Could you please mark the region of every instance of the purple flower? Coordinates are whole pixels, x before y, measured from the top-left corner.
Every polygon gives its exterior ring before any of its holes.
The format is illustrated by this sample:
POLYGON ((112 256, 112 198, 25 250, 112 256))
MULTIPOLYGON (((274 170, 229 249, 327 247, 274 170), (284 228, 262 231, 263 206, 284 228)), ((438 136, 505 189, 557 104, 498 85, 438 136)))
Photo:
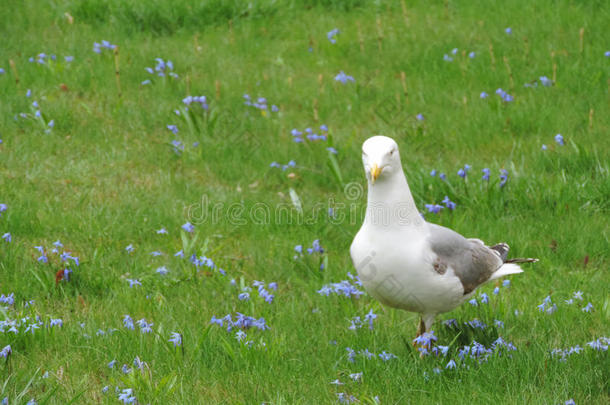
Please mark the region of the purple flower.
POLYGON ((500 180, 501 180, 499 185, 500 187, 504 187, 508 180, 508 171, 505 169, 501 169, 500 172, 501 172, 500 176, 500 180))
POLYGON ((242 293, 238 295, 238 299, 242 301, 249 301, 250 295, 249 297, 249 293, 245 292, 242 293))
POLYGON ((174 344, 174 347, 177 347, 182 345, 182 336, 180 333, 174 332, 170 334, 172 335, 168 341, 174 344))
POLYGON ((465 178, 467 174, 465 170, 462 168, 460 168, 457 173, 457 175, 463 178, 465 178))
POLYGON ((430 172, 430 176, 435 177, 437 173, 438 172, 434 169, 430 172))
POLYGON ((8 243, 10 243, 12 241, 12 237, 10 233, 5 233, 2 235, 2 239, 6 241, 8 243))
POLYGON ((377 315, 373 313, 372 309, 365 315, 364 320, 369 323, 369 329, 372 330, 373 328, 373 322, 377 317, 377 315))
POLYGON ((0 349, 0 357, 2 357, 6 358, 12 353, 12 349, 10 345, 6 345, 1 351, 0 349))
POLYGON ((540 76, 539 79, 542 85, 546 87, 549 87, 553 85, 553 82, 549 78, 545 76, 540 76))
POLYGON ((444 207, 440 205, 436 204, 426 204, 425 207, 430 213, 438 214, 444 207))
POLYGON ((450 200, 448 196, 445 196, 445 197, 442 201, 446 206, 448 209, 453 210, 455 209, 456 205, 454 202, 450 201, 450 200))
POLYGON ((176 125, 166 125, 167 129, 171 131, 172 133, 177 134, 179 131, 176 125))
POLYGON ((348 81, 355 82, 355 80, 353 77, 346 74, 342 71, 340 71, 340 72, 335 78, 335 80, 341 82, 342 84, 346 84, 348 81))
POLYGON ((441 180, 445 180, 446 178, 446 174, 442 172, 441 172, 439 176, 439 177, 441 180))
POLYGON ((187 232, 191 233, 193 232, 195 228, 190 222, 187 222, 181 226, 182 229, 187 232))
POLYGON ((470 300, 469 303, 473 306, 478 306, 478 302, 477 302, 476 298, 474 298, 470 300))
POLYGON ((129 282, 129 287, 132 288, 135 286, 140 286, 142 285, 140 281, 136 279, 127 279, 125 280, 129 282))
POLYGON ((554 138, 555 142, 561 146, 563 146, 565 145, 563 136, 560 134, 556 134, 554 138))
POLYGON ((482 170, 483 174, 482 179, 486 181, 489 181, 490 177, 490 170, 489 168, 485 168, 483 169, 482 170))
POLYGON ((337 28, 335 28, 327 33, 327 39, 333 44, 337 43, 335 38, 340 32, 341 31, 337 28))

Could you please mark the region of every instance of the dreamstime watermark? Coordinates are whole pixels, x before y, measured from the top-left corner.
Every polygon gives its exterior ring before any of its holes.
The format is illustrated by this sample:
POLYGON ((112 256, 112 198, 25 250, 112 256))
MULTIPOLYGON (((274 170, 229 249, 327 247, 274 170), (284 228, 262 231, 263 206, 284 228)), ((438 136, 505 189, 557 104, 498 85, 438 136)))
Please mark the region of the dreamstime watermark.
POLYGON ((188 221, 195 225, 207 224, 212 225, 224 223, 236 226, 255 225, 309 225, 314 224, 323 219, 332 224, 358 225, 366 219, 370 223, 383 226, 406 225, 420 223, 422 218, 411 202, 401 202, 392 204, 382 201, 369 203, 368 208, 363 200, 365 192, 361 184, 353 182, 347 184, 344 188, 342 201, 331 198, 325 201, 303 206, 301 202, 288 201, 271 204, 263 202, 247 203, 243 201, 236 202, 214 201, 206 194, 202 195, 201 200, 186 207, 185 212, 188 221))

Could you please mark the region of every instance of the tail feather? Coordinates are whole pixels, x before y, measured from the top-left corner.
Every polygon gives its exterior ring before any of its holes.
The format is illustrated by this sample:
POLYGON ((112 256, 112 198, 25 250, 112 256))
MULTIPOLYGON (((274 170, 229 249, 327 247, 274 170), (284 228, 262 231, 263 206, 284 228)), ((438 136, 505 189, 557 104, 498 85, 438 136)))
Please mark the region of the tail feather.
POLYGON ((511 259, 505 260, 505 263, 533 263, 538 261, 540 259, 534 258, 515 258, 511 259))
POLYGON ((506 275, 522 273, 523 271, 519 265, 510 263, 505 263, 497 270, 492 274, 489 280, 489 281, 497 279, 506 276, 506 275))

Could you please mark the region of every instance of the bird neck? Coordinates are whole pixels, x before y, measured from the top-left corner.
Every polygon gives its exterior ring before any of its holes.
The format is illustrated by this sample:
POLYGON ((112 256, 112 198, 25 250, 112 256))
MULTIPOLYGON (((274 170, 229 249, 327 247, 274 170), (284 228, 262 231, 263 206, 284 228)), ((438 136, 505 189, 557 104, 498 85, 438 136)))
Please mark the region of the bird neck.
POLYGON ((379 227, 397 227, 401 228, 406 227, 421 226, 424 222, 416 206, 409 188, 405 175, 402 170, 373 184, 369 180, 368 187, 367 208, 364 223, 370 225, 379 227))

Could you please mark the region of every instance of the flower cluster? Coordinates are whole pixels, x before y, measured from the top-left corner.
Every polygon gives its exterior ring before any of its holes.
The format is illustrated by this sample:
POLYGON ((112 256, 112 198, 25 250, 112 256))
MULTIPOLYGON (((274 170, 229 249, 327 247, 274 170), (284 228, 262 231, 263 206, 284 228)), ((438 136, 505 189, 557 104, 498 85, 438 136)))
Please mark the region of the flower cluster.
POLYGON ((499 88, 494 92, 499 96, 500 96, 503 101, 509 103, 507 102, 512 102, 514 99, 514 97, 509 94, 501 88, 499 88))
MULTIPOLYGON (((257 98, 257 100, 253 102, 249 94, 244 94, 243 97, 245 100, 244 104, 248 106, 251 106, 256 108, 262 111, 266 111, 269 109, 268 107, 266 98, 262 97, 257 98)), ((279 108, 275 105, 271 105, 271 111, 274 112, 278 112, 279 108)))
POLYGON ((362 286, 362 284, 358 277, 350 274, 352 273, 348 273, 348 276, 353 280, 354 284, 347 280, 343 280, 338 283, 333 283, 325 285, 319 290, 317 292, 322 295, 328 296, 332 293, 349 298, 353 297, 358 298, 365 293, 357 288, 357 286, 362 286))
POLYGON ((296 129, 292 129, 291 134, 293 137, 293 141, 297 143, 303 143, 305 138, 309 141, 319 141, 317 140, 326 141, 327 137, 328 127, 325 125, 320 125, 319 129, 321 133, 319 134, 313 132, 312 128, 306 128, 302 131, 296 129))
POLYGON ((350 321, 350 325, 348 329, 353 330, 354 330, 362 328, 365 323, 368 323, 369 329, 373 331, 373 322, 377 317, 377 315, 373 313, 372 309, 364 316, 364 320, 362 320, 360 316, 356 316, 351 319, 350 321))
POLYGON ((160 77, 169 76, 173 78, 178 78, 178 75, 173 71, 174 67, 172 62, 170 60, 166 61, 160 58, 155 58, 156 64, 154 69, 150 67, 146 67, 145 70, 150 74, 155 74, 160 77))
POLYGON ((221 327, 226 327, 227 332, 231 332, 234 328, 237 329, 246 330, 253 327, 263 331, 271 328, 266 324, 264 317, 257 319, 253 317, 245 315, 236 311, 235 321, 231 314, 227 314, 227 315, 221 318, 217 318, 213 315, 210 321, 211 324, 215 324, 221 327))
POLYGON ((100 42, 102 43, 94 42, 93 47, 93 51, 96 53, 101 54, 103 49, 113 50, 117 48, 117 45, 111 44, 109 41, 103 40, 100 42))
MULTIPOLYGON (((322 254, 324 253, 324 249, 321 245, 319 239, 315 239, 312 243, 311 247, 310 247, 305 250, 309 256, 315 253, 322 254)), ((301 256, 303 256, 303 245, 297 245, 294 247, 294 251, 299 255, 297 257, 295 254, 294 258, 296 259, 301 256)))
POLYGON ((188 96, 181 101, 188 107, 192 104, 195 103, 199 104, 202 109, 207 111, 209 108, 208 102, 206 96, 201 95, 203 96, 188 96))
POLYGON ((282 171, 284 171, 291 167, 293 168, 296 167, 296 163, 294 160, 290 160, 287 164, 282 165, 275 161, 273 161, 270 165, 271 168, 281 168, 282 171))
MULTIPOLYGON (((554 349, 550 351, 551 356, 555 358, 559 358, 560 361, 565 362, 571 355, 575 354, 579 354, 585 350, 585 349, 578 345, 564 349, 554 349)), ((610 338, 606 337, 601 337, 597 339, 586 343, 586 347, 587 346, 596 351, 608 351, 608 347, 610 344, 610 338)))
POLYGON ((5 294, 0 295, 0 304, 4 304, 5 305, 10 306, 14 305, 14 293, 10 293, 9 295, 5 295, 5 294))
POLYGON ((335 81, 342 82, 340 83, 345 84, 349 82, 355 82, 355 80, 353 77, 346 74, 342 71, 340 71, 340 73, 335 76, 335 81))
MULTIPOLYGON (((54 54, 39 53, 35 57, 31 57, 27 60, 31 63, 35 62, 39 64, 44 65, 48 63, 50 61, 56 61, 58 57, 54 54)), ((72 62, 75 58, 72 56, 64 56, 64 61, 68 63, 72 62)), ((4 73, 4 69, 0 69, 0 73, 4 73)))
POLYGON ((394 359, 398 358, 397 356, 389 352, 383 351, 375 356, 375 353, 371 352, 366 348, 358 351, 358 352, 349 347, 346 347, 347 355, 347 360, 354 363, 357 356, 358 355, 369 360, 373 358, 378 357, 385 362, 394 359))

